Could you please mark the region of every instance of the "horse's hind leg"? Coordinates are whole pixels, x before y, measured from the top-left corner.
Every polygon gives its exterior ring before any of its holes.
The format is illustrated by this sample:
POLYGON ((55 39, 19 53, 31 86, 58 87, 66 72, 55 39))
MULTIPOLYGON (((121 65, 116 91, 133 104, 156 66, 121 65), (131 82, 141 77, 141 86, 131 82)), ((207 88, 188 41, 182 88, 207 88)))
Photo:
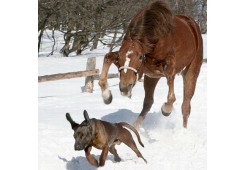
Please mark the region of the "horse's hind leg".
POLYGON ((146 115, 149 111, 151 108, 154 101, 153 96, 154 96, 154 92, 156 85, 158 82, 160 78, 151 78, 145 75, 144 78, 144 84, 145 96, 143 106, 143 108, 139 116, 135 122, 134 121, 134 126, 137 130, 138 128, 141 124, 146 116, 146 115))
POLYGON ((202 62, 199 58, 196 58, 191 64, 191 65, 186 68, 182 74, 184 86, 184 94, 182 106, 183 124, 184 128, 187 128, 188 119, 190 114, 191 109, 191 105, 190 103, 195 91, 196 84, 197 80, 200 70, 202 62))

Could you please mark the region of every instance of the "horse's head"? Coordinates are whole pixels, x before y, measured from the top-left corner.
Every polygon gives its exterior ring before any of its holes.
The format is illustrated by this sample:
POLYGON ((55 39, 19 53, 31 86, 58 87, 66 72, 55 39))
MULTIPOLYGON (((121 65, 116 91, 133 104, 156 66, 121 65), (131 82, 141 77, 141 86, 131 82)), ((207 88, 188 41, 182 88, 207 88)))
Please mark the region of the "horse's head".
POLYGON ((131 40, 124 40, 120 49, 118 53, 118 60, 120 79, 119 88, 123 96, 131 97, 131 93, 132 89, 138 80, 142 77, 143 71, 142 67, 143 65, 144 55, 143 50, 140 44, 140 42, 131 40))

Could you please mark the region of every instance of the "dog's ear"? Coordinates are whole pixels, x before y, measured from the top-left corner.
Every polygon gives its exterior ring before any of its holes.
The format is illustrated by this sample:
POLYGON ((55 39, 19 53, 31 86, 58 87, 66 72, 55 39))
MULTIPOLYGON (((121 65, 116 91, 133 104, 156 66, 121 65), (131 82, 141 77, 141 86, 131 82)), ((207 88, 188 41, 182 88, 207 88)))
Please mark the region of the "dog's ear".
POLYGON ((83 115, 84 113, 84 117, 88 124, 91 124, 91 121, 86 110, 84 110, 83 115))
POLYGON ((75 130, 79 125, 79 124, 73 121, 69 113, 66 113, 66 118, 70 123, 73 130, 75 130))

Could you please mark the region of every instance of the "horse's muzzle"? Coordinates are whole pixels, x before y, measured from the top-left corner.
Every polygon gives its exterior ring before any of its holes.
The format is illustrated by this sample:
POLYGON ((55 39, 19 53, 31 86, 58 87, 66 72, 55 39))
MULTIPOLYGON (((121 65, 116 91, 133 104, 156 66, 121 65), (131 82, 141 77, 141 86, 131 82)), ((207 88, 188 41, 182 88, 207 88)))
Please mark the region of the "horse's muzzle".
POLYGON ((131 94, 132 90, 132 89, 134 85, 132 84, 122 84, 120 81, 119 86, 119 88, 121 92, 121 93, 122 96, 126 96, 130 98, 131 98, 132 92, 131 94))

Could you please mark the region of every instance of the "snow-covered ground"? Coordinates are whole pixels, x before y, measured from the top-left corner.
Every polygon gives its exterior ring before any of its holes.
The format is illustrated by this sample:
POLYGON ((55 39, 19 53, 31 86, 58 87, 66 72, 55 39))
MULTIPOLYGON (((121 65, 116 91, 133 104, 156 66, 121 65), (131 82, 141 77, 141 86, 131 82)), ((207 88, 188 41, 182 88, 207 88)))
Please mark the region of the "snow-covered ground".
MULTIPOLYGON (((109 85, 113 95, 113 102, 109 105, 105 105, 102 99, 98 81, 95 81, 94 93, 82 93, 82 88, 84 85, 85 78, 76 78, 71 79, 39 83, 38 86, 38 147, 39 169, 42 170, 91 170, 96 169, 87 162, 84 151, 76 152, 73 148, 74 142, 73 135, 73 131, 65 117, 65 113, 69 112, 75 121, 82 122, 84 119, 82 113, 85 108, 88 112, 90 117, 112 122, 118 122, 123 121, 131 123, 137 118, 142 108, 144 93, 142 82, 137 83, 133 90, 131 99, 121 96, 118 88, 119 78, 109 79, 109 85)), ((207 101, 207 64, 203 63, 198 80, 195 94, 192 100, 192 109, 187 129, 182 128, 182 122, 181 105, 183 97, 183 84, 181 76, 177 76, 175 80, 175 88, 176 100, 172 114, 168 117, 164 117, 160 111, 162 104, 166 101, 167 93, 167 88, 166 79, 162 77, 157 86, 155 92, 155 101, 142 126, 139 131, 145 147, 143 149, 135 139, 138 147, 142 154, 147 160, 147 164, 141 159, 137 157, 133 151, 123 144, 116 146, 118 153, 122 160, 119 164, 114 161, 113 156, 109 153, 104 167, 97 168, 99 169, 109 170, 114 169, 118 170, 133 169, 152 169, 156 170, 160 169, 169 170, 206 170, 207 166, 207 139, 206 135, 207 101)), ((65 72, 85 70, 87 57, 97 57, 96 65, 101 71, 104 54, 108 52, 108 48, 100 45, 98 49, 91 52, 86 50, 82 55, 74 57, 63 57, 56 51, 52 57, 43 57, 49 53, 48 43, 42 45, 41 55, 38 60, 38 76, 65 72)), ((92 152, 98 160, 101 151, 93 148, 92 152)), ((207 58, 206 51, 206 35, 203 35, 204 41, 204 57, 207 58)), ((111 66, 110 73, 117 73, 116 66, 111 66)), ((59 51, 59 45, 56 50, 59 51)))

